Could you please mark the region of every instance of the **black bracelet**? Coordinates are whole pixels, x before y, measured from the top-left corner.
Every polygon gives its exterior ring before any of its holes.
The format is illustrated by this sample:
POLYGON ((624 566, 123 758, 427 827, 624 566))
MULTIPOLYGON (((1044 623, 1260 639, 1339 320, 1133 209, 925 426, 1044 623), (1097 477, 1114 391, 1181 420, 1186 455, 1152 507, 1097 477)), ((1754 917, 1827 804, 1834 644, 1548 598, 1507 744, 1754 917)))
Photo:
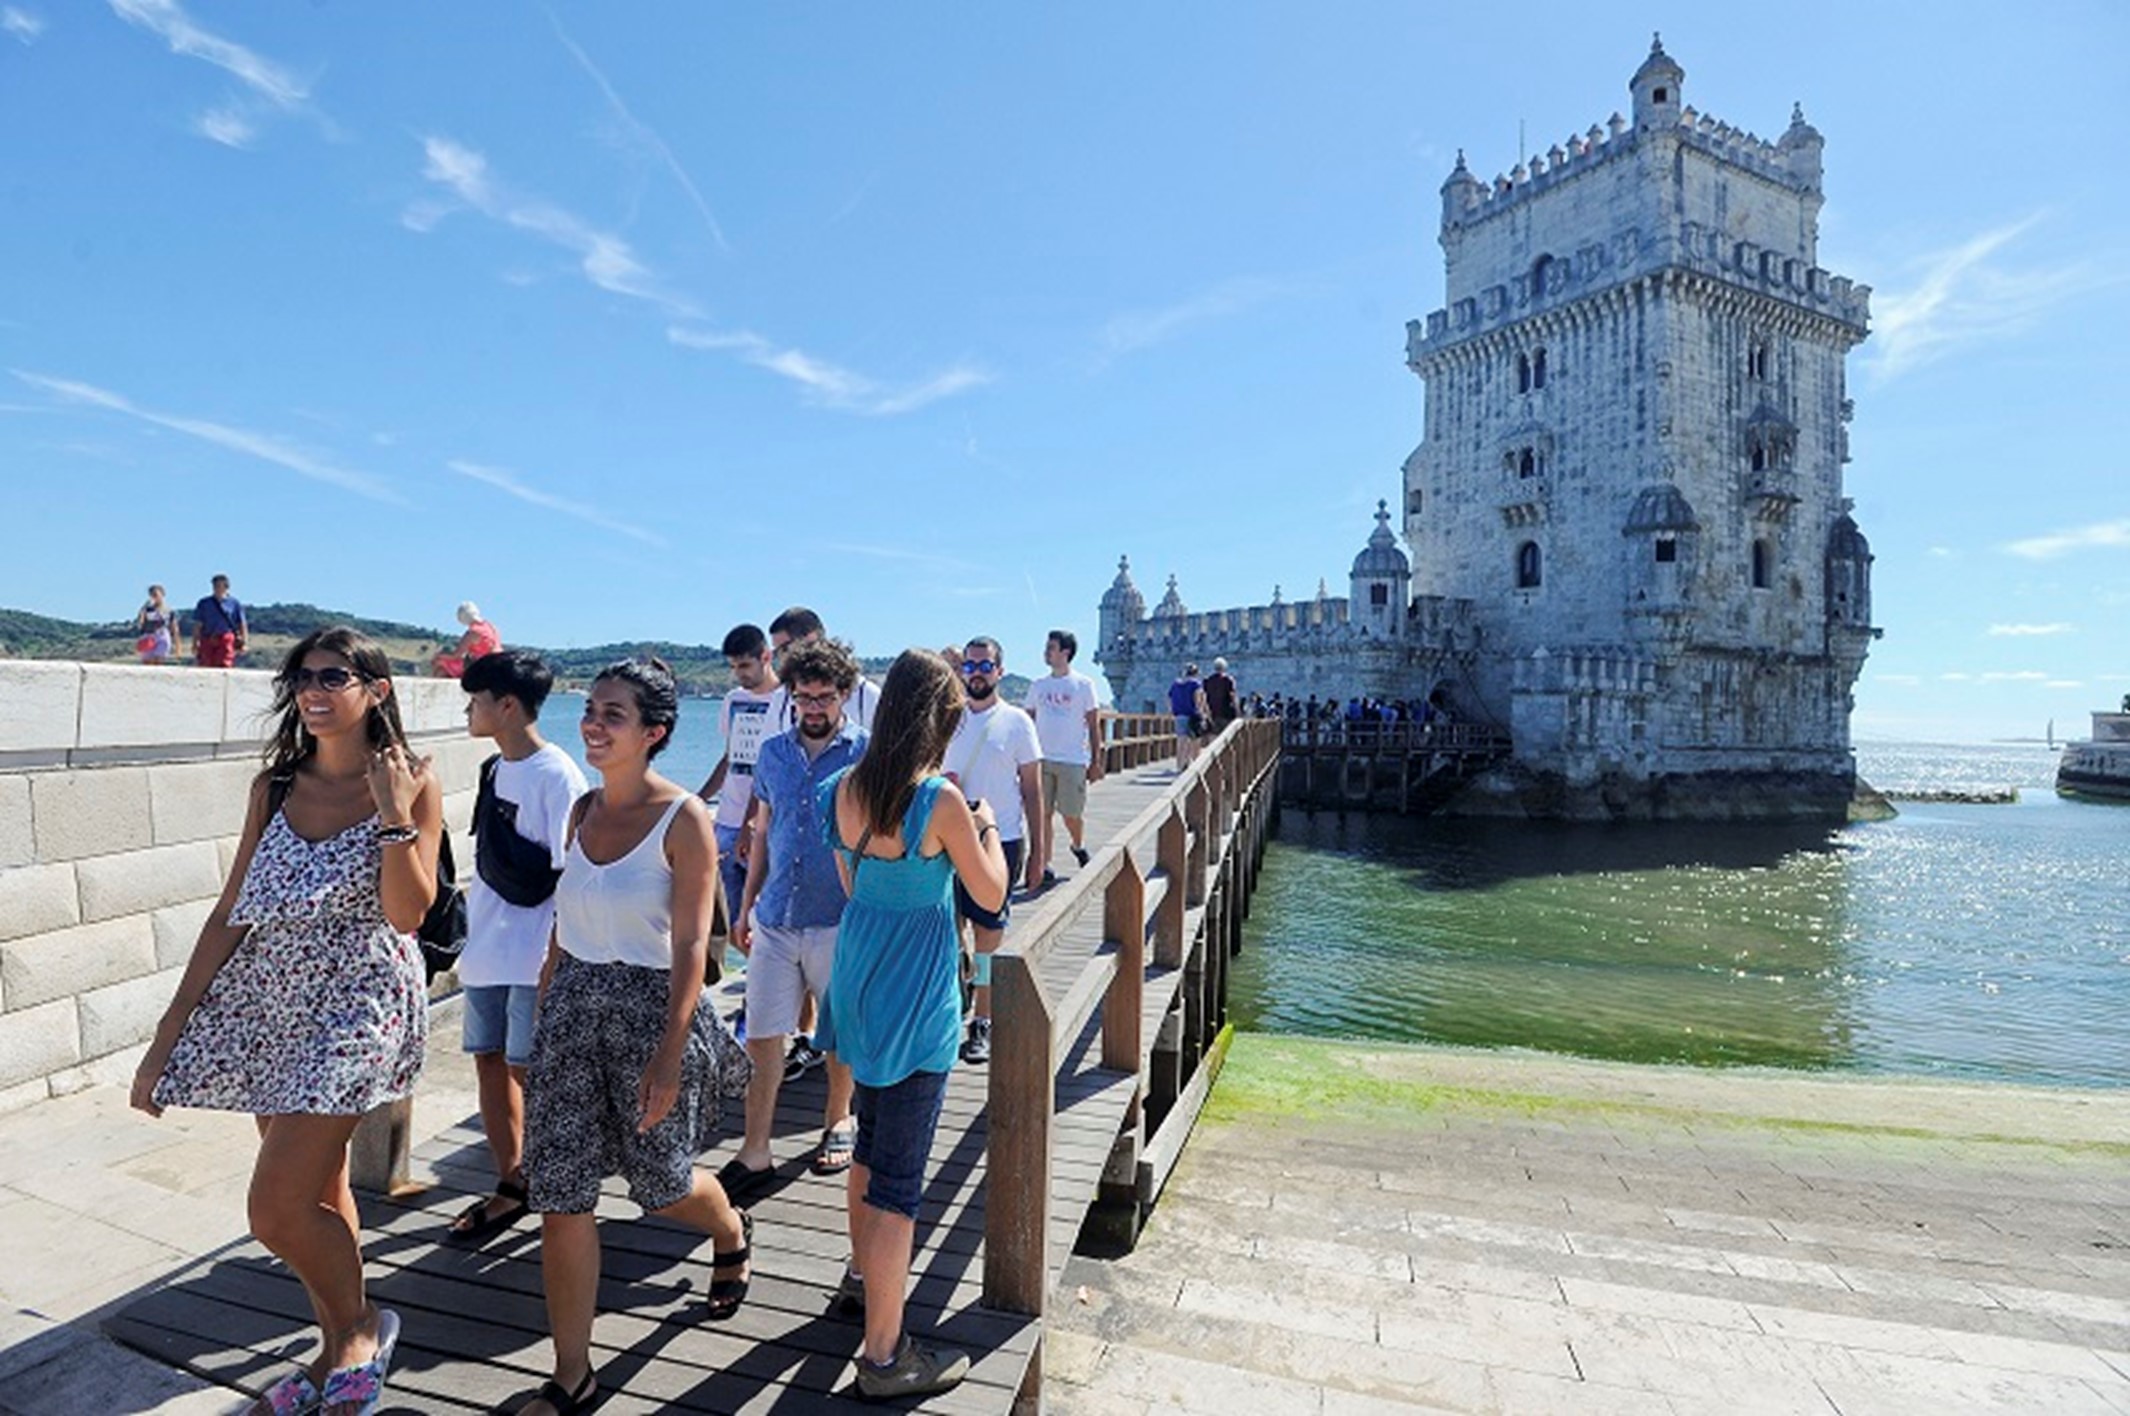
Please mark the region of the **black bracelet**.
POLYGON ((383 827, 376 832, 378 843, 385 845, 405 844, 415 842, 419 836, 419 828, 411 825, 383 827))

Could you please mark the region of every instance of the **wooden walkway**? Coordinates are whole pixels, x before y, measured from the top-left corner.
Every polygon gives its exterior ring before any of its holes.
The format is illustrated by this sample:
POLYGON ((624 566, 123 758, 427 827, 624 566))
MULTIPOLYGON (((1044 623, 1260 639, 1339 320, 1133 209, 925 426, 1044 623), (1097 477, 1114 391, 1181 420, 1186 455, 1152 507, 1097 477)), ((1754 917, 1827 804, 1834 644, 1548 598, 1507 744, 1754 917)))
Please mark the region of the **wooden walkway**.
MULTIPOLYGON (((754 1275, 746 1304, 730 1322, 706 1321, 709 1241, 641 1214, 610 1181, 599 1208, 604 1260, 594 1351, 608 1414, 670 1411, 828 1413, 858 1410, 852 1366, 861 1326, 835 1311, 834 1292, 847 1250, 842 1179, 811 1176, 804 1164, 818 1136, 824 1083, 818 1071, 783 1089, 776 1125, 779 1181, 750 1205, 756 1219, 754 1275)), ((1187 970, 1150 964, 1133 1039, 1146 1037, 1139 1070, 1106 1067, 1099 1007, 1056 1050, 1041 1270, 1037 1301, 999 1303, 996 1272, 986 1307, 986 1161, 997 1082, 982 1068, 957 1067, 950 1080, 919 1231, 908 1314, 912 1329, 972 1353, 971 1378, 957 1389, 903 1409, 968 1414, 1032 1408, 1040 1376, 1041 1295, 1054 1289, 1108 1168, 1114 1183, 1122 1132, 1135 1165, 1148 1060, 1187 970)), ((476 1251, 437 1243, 450 1218, 493 1180, 475 1116, 415 1150, 430 1185, 363 1199, 366 1259, 374 1300, 401 1312, 405 1325, 383 1410, 446 1413, 511 1408, 534 1391, 549 1369, 536 1222, 527 1222, 476 1251)), ((253 1393, 312 1351, 309 1310, 298 1281, 255 1243, 246 1242, 204 1257, 106 1320, 110 1335, 165 1362, 253 1393)), ((1104 900, 1067 880, 1017 906, 1003 955, 1040 933, 1039 986, 1071 1015, 1093 963, 1118 945, 1104 934, 1104 900)), ((1181 796, 1170 766, 1116 769, 1090 792, 1086 839, 1097 855, 1089 874, 1111 879, 1119 872, 1110 846, 1151 862, 1162 799, 1181 796), (1138 822, 1143 841, 1119 841, 1138 822)), ((740 1120, 736 1102, 725 1117, 729 1140, 702 1158, 711 1169, 728 1157, 740 1120)), ((1197 938, 1209 900, 1183 913, 1184 938, 1197 938)), ((1161 890, 1156 870, 1143 927, 1152 934, 1161 890)), ((738 1003, 737 983, 727 980, 719 1004, 728 1014, 738 1003)), ((1003 1017, 997 1057, 1013 1067, 1003 1017)))

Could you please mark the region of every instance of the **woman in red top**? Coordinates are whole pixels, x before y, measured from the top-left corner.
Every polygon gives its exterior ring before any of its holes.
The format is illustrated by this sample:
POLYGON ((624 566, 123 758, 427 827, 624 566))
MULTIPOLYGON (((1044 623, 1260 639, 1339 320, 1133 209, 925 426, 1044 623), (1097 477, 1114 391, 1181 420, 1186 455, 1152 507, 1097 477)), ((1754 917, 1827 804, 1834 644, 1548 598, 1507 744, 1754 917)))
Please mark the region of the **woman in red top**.
POLYGON ((456 651, 440 651, 432 661, 434 670, 443 677, 460 678, 467 664, 501 648, 500 636, 495 626, 481 617, 478 605, 467 600, 458 606, 457 617, 465 629, 456 651))

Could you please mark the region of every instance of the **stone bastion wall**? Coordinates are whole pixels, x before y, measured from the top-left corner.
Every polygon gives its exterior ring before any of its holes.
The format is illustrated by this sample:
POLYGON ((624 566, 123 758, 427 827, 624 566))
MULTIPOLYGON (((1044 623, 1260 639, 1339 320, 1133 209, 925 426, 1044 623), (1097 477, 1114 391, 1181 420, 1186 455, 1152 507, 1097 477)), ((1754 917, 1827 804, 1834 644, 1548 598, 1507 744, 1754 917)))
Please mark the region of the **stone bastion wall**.
MULTIPOLYGON (((272 678, 267 672, 0 660, 0 1112, 103 1082, 128 1082, 184 967, 230 864, 268 725, 272 678)), ((464 733, 464 695, 454 680, 402 679, 395 684, 406 729, 440 774, 459 860, 470 867, 470 843, 465 839, 479 763, 493 747, 464 733)))

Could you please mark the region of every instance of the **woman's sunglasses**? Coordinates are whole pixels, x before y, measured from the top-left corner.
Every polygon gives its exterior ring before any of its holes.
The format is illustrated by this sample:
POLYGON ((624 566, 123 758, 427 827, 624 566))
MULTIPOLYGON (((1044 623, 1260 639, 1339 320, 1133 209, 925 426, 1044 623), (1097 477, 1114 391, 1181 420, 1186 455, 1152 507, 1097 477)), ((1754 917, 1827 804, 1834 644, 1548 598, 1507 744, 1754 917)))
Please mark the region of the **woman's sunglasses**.
POLYGON ((321 669, 299 668, 288 680, 297 694, 313 688, 332 693, 337 693, 363 681, 362 675, 346 667, 330 666, 321 669))

